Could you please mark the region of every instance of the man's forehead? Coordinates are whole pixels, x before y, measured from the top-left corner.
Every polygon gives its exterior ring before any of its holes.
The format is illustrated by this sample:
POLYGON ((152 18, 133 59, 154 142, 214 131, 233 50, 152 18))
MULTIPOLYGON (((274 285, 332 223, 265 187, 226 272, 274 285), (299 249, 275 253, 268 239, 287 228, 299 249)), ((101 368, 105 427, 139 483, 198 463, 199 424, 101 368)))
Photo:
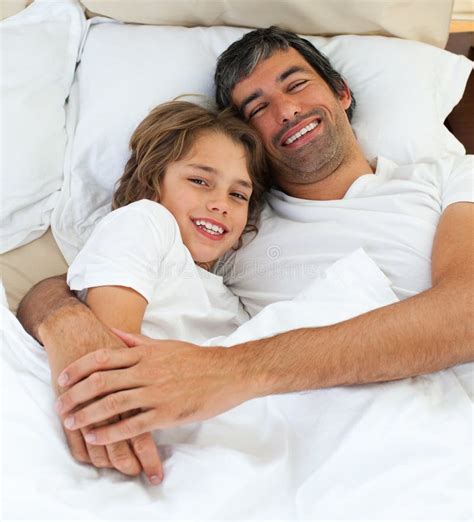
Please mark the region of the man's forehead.
POLYGON ((257 90, 263 88, 267 85, 278 83, 285 80, 287 76, 299 71, 305 71, 318 75, 312 67, 298 51, 291 47, 286 50, 278 50, 268 57, 260 60, 252 72, 240 81, 236 83, 232 92, 232 100, 237 106, 246 97, 250 95, 257 90))

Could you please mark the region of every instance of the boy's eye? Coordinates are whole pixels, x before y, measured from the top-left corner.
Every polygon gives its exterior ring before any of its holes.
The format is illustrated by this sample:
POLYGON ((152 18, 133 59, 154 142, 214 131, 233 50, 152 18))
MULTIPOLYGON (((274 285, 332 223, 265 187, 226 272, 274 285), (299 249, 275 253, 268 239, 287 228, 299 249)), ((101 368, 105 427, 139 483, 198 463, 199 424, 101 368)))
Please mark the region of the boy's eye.
POLYGON ((248 197, 243 194, 239 193, 231 193, 232 196, 238 198, 236 199, 240 199, 244 201, 248 201, 248 197))
POLYGON ((197 178, 191 178, 188 180, 195 184, 200 185, 207 185, 207 182, 204 180, 197 178))

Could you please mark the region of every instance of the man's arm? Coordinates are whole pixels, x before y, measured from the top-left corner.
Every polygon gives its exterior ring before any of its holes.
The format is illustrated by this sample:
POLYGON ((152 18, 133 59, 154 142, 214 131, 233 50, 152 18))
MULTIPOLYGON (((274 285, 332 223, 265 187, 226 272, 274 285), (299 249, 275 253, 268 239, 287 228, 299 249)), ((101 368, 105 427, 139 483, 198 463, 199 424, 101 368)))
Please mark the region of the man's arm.
MULTIPOLYGON (((66 283, 66 275, 46 279, 34 286, 21 302, 17 314, 18 318, 27 332, 43 344, 47 353, 51 371, 53 388, 58 395, 64 390, 57 382, 58 375, 67 365, 99 347, 119 348, 125 346, 118 338, 97 319, 92 311, 72 294, 66 283)), ((79 430, 65 430, 65 434, 72 453, 76 460, 93 464, 98 467, 112 467, 128 475, 137 475, 143 469, 153 483, 158 483, 162 476, 162 466, 150 433, 131 441, 133 452, 127 442, 112 444, 104 448, 97 448, 85 443, 83 435, 79 430)))
POLYGON ((242 346, 257 358, 265 394, 341 385, 359 384, 393 380, 438 371, 454 365, 474 360, 473 304, 474 288, 474 247, 474 206, 468 202, 450 205, 441 217, 434 242, 432 254, 432 288, 404 301, 375 310, 336 325, 313 329, 301 329, 242 346))
POLYGON ((70 290, 66 283, 66 274, 52 277, 37 283, 20 302, 17 312, 18 319, 29 334, 43 344, 40 336, 39 329, 48 317, 52 317, 57 310, 66 307, 83 306, 70 290))
POLYGON ((105 419, 127 407, 130 384, 126 382, 127 375, 134 383, 150 380, 150 368, 159 369, 152 376, 152 406, 147 416, 138 416, 89 432, 96 444, 105 444, 159 427, 206 419, 254 397, 341 385, 351 385, 394 380, 441 370, 454 365, 474 360, 473 304, 474 288, 473 266, 474 206, 468 203, 459 203, 449 206, 440 220, 432 251, 432 288, 404 301, 377 309, 349 320, 327 327, 300 329, 225 349, 197 349, 188 343, 153 341, 131 335, 122 338, 129 344, 135 346, 133 356, 138 360, 128 361, 132 356, 128 350, 122 350, 112 354, 102 351, 81 359, 66 369, 71 387, 61 398, 66 411, 83 404, 76 416, 76 426, 86 426, 94 419, 105 419), (122 370, 124 385, 119 399, 99 402, 92 408, 83 405, 86 400, 118 391, 117 382, 108 379, 106 371, 130 366, 131 370, 122 370), (87 375, 102 372, 99 388, 87 375), (81 378, 83 384, 74 386, 81 378), (145 370, 140 374, 140 363, 145 370))

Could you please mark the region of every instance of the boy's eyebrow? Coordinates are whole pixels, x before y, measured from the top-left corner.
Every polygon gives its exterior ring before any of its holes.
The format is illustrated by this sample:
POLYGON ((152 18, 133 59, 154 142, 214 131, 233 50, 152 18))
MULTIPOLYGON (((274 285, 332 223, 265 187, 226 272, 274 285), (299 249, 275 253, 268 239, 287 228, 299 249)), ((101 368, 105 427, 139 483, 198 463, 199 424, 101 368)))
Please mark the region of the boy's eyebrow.
POLYGON ((207 165, 201 164, 190 163, 188 166, 200 169, 210 173, 217 174, 217 170, 212 167, 207 165))
MULTIPOLYGON (((207 165, 191 163, 192 164, 188 164, 188 166, 202 170, 206 172, 214 175, 218 175, 218 171, 212 167, 207 165)), ((253 188, 252 184, 242 179, 237 179, 233 182, 252 190, 253 188)))
POLYGON ((253 189, 252 185, 248 182, 244 180, 236 180, 235 183, 251 190, 253 189))
MULTIPOLYGON (((308 69, 301 66, 295 65, 291 66, 278 75, 276 79, 276 83, 281 83, 293 74, 300 72, 308 72, 308 69)), ((246 107, 253 101, 259 97, 263 95, 262 89, 257 89, 242 101, 238 108, 239 112, 243 114, 246 107)))

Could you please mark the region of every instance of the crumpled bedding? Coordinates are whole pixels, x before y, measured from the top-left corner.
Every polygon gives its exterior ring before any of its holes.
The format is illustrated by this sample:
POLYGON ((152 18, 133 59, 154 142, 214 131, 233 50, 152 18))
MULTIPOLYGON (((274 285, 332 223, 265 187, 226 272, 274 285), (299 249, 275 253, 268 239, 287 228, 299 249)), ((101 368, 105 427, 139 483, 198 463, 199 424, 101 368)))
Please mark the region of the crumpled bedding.
MULTIPOLYGON (((55 519, 212 520, 311 519, 394 520, 472 520, 472 400, 473 364, 469 364, 428 375, 380 384, 336 388, 272 396, 252 400, 210 420, 154 433, 164 460, 165 480, 161 486, 150 486, 142 477, 130 479, 110 470, 100 470, 76 463, 71 457, 55 410, 46 355, 42 347, 26 334, 14 316, 2 306, 3 423, 2 450, 3 518, 55 519)), ((215 339, 207 343, 228 345, 302 326, 330 324, 396 301, 387 279, 361 249, 337 263, 293 301, 273 304, 226 339, 215 339)))

